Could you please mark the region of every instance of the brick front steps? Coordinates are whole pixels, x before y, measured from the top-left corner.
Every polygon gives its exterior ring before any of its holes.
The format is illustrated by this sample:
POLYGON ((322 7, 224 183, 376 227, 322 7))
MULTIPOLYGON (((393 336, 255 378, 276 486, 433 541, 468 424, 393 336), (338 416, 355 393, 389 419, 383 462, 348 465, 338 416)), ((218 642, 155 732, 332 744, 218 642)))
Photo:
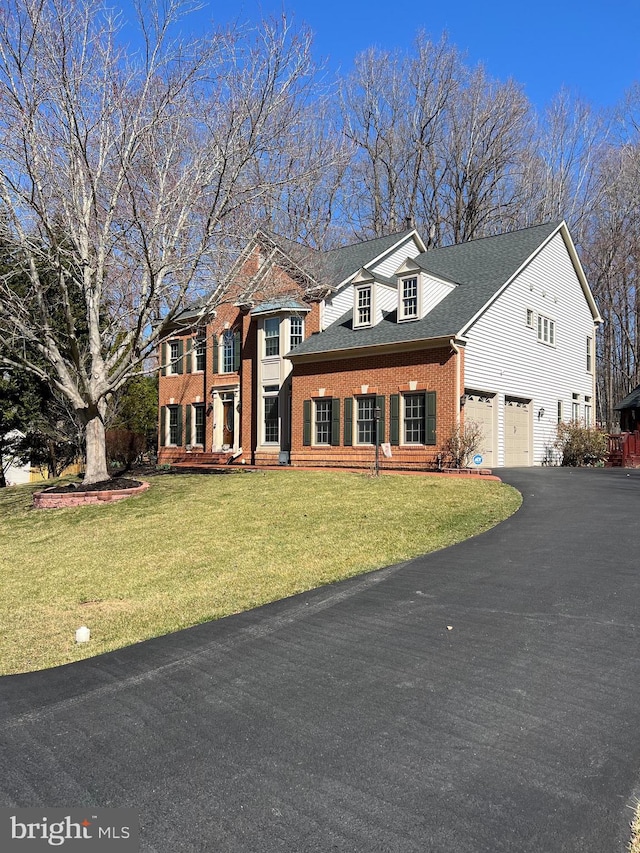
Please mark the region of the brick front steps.
POLYGON ((149 483, 143 482, 137 487, 132 488, 97 491, 67 492, 69 493, 51 492, 46 490, 34 493, 33 498, 34 508, 39 509, 73 507, 92 504, 108 503, 141 494, 149 488, 149 483))

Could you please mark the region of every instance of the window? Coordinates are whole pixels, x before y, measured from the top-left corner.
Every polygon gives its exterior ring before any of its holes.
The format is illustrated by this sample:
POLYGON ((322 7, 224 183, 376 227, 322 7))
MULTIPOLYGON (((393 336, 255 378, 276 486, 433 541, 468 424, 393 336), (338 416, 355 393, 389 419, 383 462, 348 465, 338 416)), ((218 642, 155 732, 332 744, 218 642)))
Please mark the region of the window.
POLYGON ((361 326, 370 325, 372 316, 372 290, 371 286, 356 288, 356 303, 355 326, 361 326))
POLYGON ((303 340, 303 319, 300 317, 290 317, 290 344, 289 349, 291 350, 298 346, 303 340))
POLYGON ((169 363, 167 369, 168 374, 172 375, 181 373, 181 341, 171 341, 168 346, 169 363))
POLYGON ((534 313, 532 309, 527 309, 526 312, 526 324, 528 328, 534 328, 534 313))
POLYGON ((195 339, 194 345, 195 353, 195 370, 201 372, 205 370, 206 344, 205 337, 200 336, 195 339))
POLYGON ((586 369, 588 373, 592 373, 593 357, 593 341, 592 337, 588 336, 586 340, 586 369))
POLYGON ((409 444, 424 444, 425 432, 425 398, 424 394, 412 394, 404 396, 404 443, 409 444))
POLYGON ((584 415, 585 427, 591 428, 592 424, 592 413, 591 396, 585 396, 584 415))
POLYGON ((168 443, 171 445, 181 445, 181 439, 180 407, 172 405, 168 407, 169 416, 168 429, 168 443))
POLYGON ((558 400, 557 403, 557 423, 562 423, 563 419, 563 404, 562 400, 558 400))
POLYGON ((274 392, 274 386, 267 386, 265 389, 265 395, 263 399, 264 405, 264 440, 265 444, 279 444, 279 399, 277 395, 277 385, 274 392))
POLYGON ((412 278, 406 279, 401 282, 401 294, 400 319, 406 319, 417 318, 418 314, 418 280, 416 276, 412 278))
POLYGON ((357 399, 357 444, 373 444, 375 439, 375 424, 374 419, 375 397, 363 397, 357 399))
POLYGON ((580 398, 579 394, 574 393, 572 396, 572 421, 577 422, 580 416, 579 407, 580 398))
POLYGON ((546 344, 555 345, 555 322, 548 318, 538 314, 538 323, 537 334, 538 340, 546 344))
POLYGON ((193 404, 194 419, 193 442, 196 445, 200 445, 204 446, 205 442, 205 408, 204 404, 193 404))
POLYGON ((235 371, 236 349, 236 336, 232 330, 228 329, 223 332, 222 351, 222 373, 231 373, 235 371))
POLYGON ((330 398, 326 400, 317 401, 315 405, 316 416, 315 421, 315 444, 330 445, 331 441, 332 402, 330 398))
POLYGON ((276 317, 271 317, 264 320, 264 334, 265 344, 264 351, 265 357, 270 357, 279 356, 280 352, 280 319, 276 317))

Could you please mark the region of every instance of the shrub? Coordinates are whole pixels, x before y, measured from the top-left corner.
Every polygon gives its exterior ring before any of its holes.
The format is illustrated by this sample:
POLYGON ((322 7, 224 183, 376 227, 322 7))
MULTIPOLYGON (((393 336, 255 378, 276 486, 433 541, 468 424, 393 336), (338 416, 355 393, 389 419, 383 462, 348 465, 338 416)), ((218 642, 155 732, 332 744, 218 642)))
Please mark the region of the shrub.
POLYGON ((572 422, 558 424, 555 445, 561 458, 561 465, 574 467, 591 466, 602 464, 608 456, 608 435, 597 429, 588 427, 580 423, 572 422))
POLYGON ((470 460, 480 447, 483 439, 482 427, 474 421, 467 421, 463 428, 456 426, 445 441, 443 447, 445 464, 454 468, 461 468, 468 467, 470 460))
POLYGON ((106 433, 106 446, 107 458, 110 464, 118 466, 128 470, 146 449, 146 438, 144 434, 136 433, 130 430, 122 429, 109 429, 106 433))

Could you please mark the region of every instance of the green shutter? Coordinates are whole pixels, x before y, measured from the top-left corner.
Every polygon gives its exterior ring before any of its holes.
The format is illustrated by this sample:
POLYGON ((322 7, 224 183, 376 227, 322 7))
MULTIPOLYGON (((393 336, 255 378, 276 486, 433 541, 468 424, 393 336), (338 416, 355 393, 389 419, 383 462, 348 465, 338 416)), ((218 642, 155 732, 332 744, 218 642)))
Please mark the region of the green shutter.
POLYGON ((175 368, 175 372, 178 374, 182 374, 184 370, 183 361, 184 361, 183 356, 184 347, 184 343, 182 339, 179 339, 177 343, 178 343, 178 357, 175 368))
POLYGON ((162 377, 167 375, 166 363, 167 359, 167 345, 165 341, 161 346, 161 373, 162 377))
POLYGON ((426 426, 426 445, 436 445, 436 392, 427 392, 425 396, 426 426))
POLYGON ((312 401, 309 399, 303 401, 303 446, 311 446, 312 414, 312 401))
POLYGON ((186 439, 185 444, 192 444, 192 405, 187 405, 185 415, 186 413, 186 439))
POLYGON ((183 442, 182 437, 183 417, 182 410, 182 405, 176 406, 177 410, 177 437, 176 446, 182 446, 183 442))
POLYGON ((216 374, 219 372, 219 348, 218 335, 214 333, 213 338, 213 373, 216 374))
POLYGON ((400 394, 394 394, 390 396, 390 443, 395 446, 400 445, 400 394))
POLYGON ((344 446, 352 446, 353 442, 353 398, 349 397, 344 399, 344 440, 343 442, 344 446))
POLYGON ((160 412, 160 446, 164 447, 166 443, 166 407, 162 406, 160 412))
POLYGON ((376 396, 376 400, 375 403, 376 407, 380 409, 380 417, 378 425, 378 439, 377 443, 380 444, 385 441, 385 396, 376 396))
POLYGON ((193 339, 192 338, 188 338, 186 344, 186 373, 192 373, 193 339))
POLYGON ((331 446, 340 446, 340 400, 337 398, 333 398, 331 410, 332 412, 331 441, 331 446))
POLYGON ((234 371, 239 372, 240 367, 241 345, 241 335, 240 331, 236 331, 234 335, 234 371))

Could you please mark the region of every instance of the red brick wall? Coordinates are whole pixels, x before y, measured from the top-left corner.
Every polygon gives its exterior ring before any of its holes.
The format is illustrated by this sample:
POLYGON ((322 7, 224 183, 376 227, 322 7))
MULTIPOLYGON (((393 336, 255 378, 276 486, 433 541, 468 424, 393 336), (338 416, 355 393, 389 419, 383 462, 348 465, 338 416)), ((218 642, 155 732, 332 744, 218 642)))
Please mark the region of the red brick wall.
POLYGON ((379 455, 382 467, 433 465, 444 441, 456 424, 459 407, 457 377, 457 356, 448 346, 435 349, 425 349, 330 361, 313 364, 295 364, 293 378, 293 422, 291 462, 295 465, 313 464, 369 466, 373 463, 375 452, 372 446, 344 446, 344 399, 361 394, 361 385, 368 385, 368 395, 381 395, 385 397, 385 434, 381 441, 389 442, 390 437, 390 395, 411 391, 410 382, 416 382, 415 390, 436 391, 436 445, 421 447, 392 446, 392 460, 379 455), (321 388, 325 388, 325 397, 335 397, 341 400, 340 446, 303 447, 303 401, 319 397, 321 388))
MULTIPOLYGON (((206 324, 206 371, 197 373, 159 376, 159 409, 172 403, 183 406, 183 444, 181 448, 165 447, 159 442, 159 463, 169 463, 184 458, 186 440, 185 433, 185 407, 195 402, 198 395, 205 404, 205 451, 211 450, 213 439, 213 413, 208 410, 212 388, 240 384, 240 434, 237 439, 238 446, 242 447, 244 460, 254 462, 260 426, 257 422, 257 408, 256 367, 259 356, 257 349, 257 324, 246 309, 242 310, 235 304, 251 285, 251 279, 259 271, 262 259, 258 248, 254 248, 237 273, 235 285, 225 295, 225 301, 215 308, 215 318, 206 324), (213 372, 213 337, 222 335, 225 326, 241 330, 241 373, 222 374, 213 372)), ((259 287, 251 290, 250 297, 254 304, 280 296, 289 296, 301 301, 305 300, 302 286, 281 269, 273 268, 261 279, 259 287)), ((319 329, 319 307, 316 302, 305 319, 306 336, 319 329)), ((187 340, 195 335, 194 330, 189 333, 172 336, 169 340, 182 340, 186 367, 187 340)), ((160 415, 158 427, 160 433, 160 415)))

